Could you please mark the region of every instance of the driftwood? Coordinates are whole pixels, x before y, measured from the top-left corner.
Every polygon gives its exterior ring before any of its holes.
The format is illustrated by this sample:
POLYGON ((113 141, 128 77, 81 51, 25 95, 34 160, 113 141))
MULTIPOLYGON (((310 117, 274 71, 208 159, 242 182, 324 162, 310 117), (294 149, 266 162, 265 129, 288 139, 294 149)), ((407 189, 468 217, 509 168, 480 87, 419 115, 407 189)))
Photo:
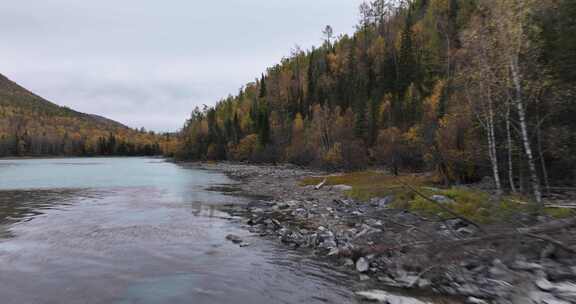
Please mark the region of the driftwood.
POLYGON ((314 189, 317 190, 321 189, 326 183, 327 182, 327 178, 324 178, 324 180, 315 186, 314 189))

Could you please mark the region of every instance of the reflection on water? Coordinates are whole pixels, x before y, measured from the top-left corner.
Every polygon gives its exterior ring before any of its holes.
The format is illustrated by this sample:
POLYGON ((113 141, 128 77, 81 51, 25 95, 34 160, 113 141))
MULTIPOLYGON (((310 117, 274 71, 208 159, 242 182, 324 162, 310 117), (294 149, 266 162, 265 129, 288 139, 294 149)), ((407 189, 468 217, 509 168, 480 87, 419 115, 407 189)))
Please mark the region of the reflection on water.
POLYGON ((43 214, 44 210, 58 208, 68 205, 74 200, 81 198, 87 199, 97 197, 97 192, 84 189, 55 189, 51 190, 31 190, 27 191, 13 190, 0 190, 0 230, 0 238, 10 237, 9 228, 8 224, 31 220, 36 216, 43 214))

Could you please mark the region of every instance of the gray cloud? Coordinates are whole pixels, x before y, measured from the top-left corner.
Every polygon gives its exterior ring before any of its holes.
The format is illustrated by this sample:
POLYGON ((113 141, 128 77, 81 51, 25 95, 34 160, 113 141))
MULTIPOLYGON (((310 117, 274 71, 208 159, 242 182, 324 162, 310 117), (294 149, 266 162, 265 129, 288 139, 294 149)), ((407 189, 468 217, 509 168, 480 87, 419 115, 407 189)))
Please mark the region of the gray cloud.
POLYGON ((333 25, 337 32, 351 32, 356 21, 357 7, 362 0, 298 0, 288 1, 252 0, 217 2, 186 0, 159 1, 155 0, 91 1, 63 0, 20 0, 4 3, 0 13, 0 71, 35 92, 55 102, 82 111, 106 116, 134 127, 144 127, 160 131, 178 129, 194 106, 214 103, 220 98, 236 92, 240 86, 256 77, 269 66, 288 54, 296 43, 306 48, 319 43, 321 29, 327 24, 333 25))

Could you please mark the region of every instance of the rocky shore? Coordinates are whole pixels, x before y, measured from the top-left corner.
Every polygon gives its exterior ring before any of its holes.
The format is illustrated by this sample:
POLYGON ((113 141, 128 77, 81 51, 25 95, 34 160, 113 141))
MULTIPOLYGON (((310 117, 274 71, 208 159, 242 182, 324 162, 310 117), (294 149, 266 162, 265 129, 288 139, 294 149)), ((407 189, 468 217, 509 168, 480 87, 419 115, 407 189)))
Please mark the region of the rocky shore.
MULTIPOLYGON (((213 164, 194 164, 202 168, 223 172, 239 182, 238 188, 229 191, 255 196, 249 204, 225 206, 228 212, 241 218, 247 229, 263 237, 274 238, 288 246, 311 249, 316 254, 356 273, 358 280, 374 282, 376 286, 432 291, 436 293, 461 297, 463 303, 540 303, 555 304, 576 303, 576 255, 572 248, 557 239, 576 239, 575 220, 540 219, 540 224, 528 227, 477 226, 459 218, 434 221, 403 210, 391 209, 389 196, 364 202, 349 199, 344 192, 350 188, 346 185, 325 186, 317 189, 313 186, 300 186, 299 181, 305 177, 326 174, 289 165, 267 166, 227 163, 213 164), (558 238, 549 238, 546 233, 553 234, 558 238)), ((388 295, 384 290, 358 290, 359 298, 386 303, 421 303, 417 300, 398 299, 388 295)), ((242 240, 230 235, 228 239, 242 246, 242 240)), ((433 197, 440 203, 445 197, 433 197)))

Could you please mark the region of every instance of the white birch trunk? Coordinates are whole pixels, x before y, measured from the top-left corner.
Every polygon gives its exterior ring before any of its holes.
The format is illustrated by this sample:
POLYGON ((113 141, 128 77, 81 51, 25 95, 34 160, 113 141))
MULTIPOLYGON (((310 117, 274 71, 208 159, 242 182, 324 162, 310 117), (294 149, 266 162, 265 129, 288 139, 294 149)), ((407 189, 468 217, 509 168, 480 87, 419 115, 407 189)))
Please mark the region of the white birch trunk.
POLYGON ((489 98, 488 105, 487 130, 488 141, 489 147, 489 154, 492 167, 494 181, 496 189, 498 195, 502 195, 502 188, 500 178, 500 173, 497 154, 496 144, 496 140, 494 124, 494 114, 492 102, 491 98, 489 98))
POLYGON ((513 193, 516 193, 517 191, 514 179, 513 164, 513 144, 511 131, 510 110, 510 102, 507 103, 506 116, 506 126, 507 136, 507 140, 508 168, 508 176, 509 180, 510 188, 513 193))
POLYGON ((540 188, 540 183, 535 164, 532 150, 529 138, 525 109, 522 100, 522 89, 520 75, 518 67, 518 58, 515 56, 510 59, 510 68, 516 92, 516 98, 513 99, 518 113, 522 141, 527 159, 528 166, 534 198, 539 205, 542 205, 542 194, 540 188))

